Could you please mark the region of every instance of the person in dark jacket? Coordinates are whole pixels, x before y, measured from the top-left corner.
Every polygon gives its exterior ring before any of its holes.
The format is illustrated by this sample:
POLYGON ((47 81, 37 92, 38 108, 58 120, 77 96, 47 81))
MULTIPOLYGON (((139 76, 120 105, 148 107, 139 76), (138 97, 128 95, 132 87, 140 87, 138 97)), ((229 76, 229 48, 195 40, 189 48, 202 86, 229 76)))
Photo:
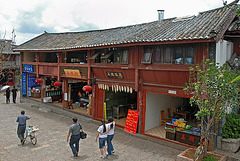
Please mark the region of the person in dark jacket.
POLYGON ((6 102, 7 104, 10 103, 10 89, 8 87, 6 90, 6 102))
POLYGON ((18 90, 15 88, 15 87, 14 85, 12 91, 13 103, 16 103, 16 98, 18 90))

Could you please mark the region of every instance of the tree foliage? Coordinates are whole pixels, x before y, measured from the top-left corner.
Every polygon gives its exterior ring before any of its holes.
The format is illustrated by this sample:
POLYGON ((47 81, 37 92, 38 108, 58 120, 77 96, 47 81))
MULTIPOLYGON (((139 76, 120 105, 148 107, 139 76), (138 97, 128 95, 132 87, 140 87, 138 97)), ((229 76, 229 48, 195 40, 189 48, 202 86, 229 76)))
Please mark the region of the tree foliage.
MULTIPOLYGON (((199 110, 195 116, 201 121, 201 136, 210 141, 210 130, 214 124, 216 120, 220 119, 225 113, 226 110, 234 107, 238 106, 239 90, 238 91, 239 84, 236 82, 231 82, 240 74, 236 71, 230 70, 227 65, 220 66, 214 63, 207 59, 206 61, 194 67, 190 67, 190 78, 186 88, 184 90, 189 94, 193 96, 190 99, 190 103, 198 106, 199 110)), ((206 147, 207 150, 207 144, 206 147)))

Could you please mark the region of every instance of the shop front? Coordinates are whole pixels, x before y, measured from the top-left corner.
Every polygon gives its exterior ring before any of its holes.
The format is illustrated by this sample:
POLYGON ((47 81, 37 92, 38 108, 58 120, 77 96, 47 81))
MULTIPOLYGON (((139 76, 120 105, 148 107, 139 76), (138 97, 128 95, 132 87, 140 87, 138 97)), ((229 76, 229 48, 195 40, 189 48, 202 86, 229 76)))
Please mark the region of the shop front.
POLYGON ((57 80, 57 78, 51 77, 45 77, 45 96, 44 101, 47 101, 59 103, 59 106, 61 106, 62 98, 62 85, 60 82, 59 84, 55 82, 59 82, 57 80))
POLYGON ((122 127, 126 126, 125 125, 126 119, 128 112, 129 109, 133 110, 137 110, 137 92, 134 91, 133 88, 126 85, 114 84, 107 84, 99 83, 97 86, 98 91, 99 91, 96 99, 98 100, 97 106, 98 115, 100 110, 104 112, 100 113, 99 118, 99 120, 102 114, 102 119, 103 118, 106 119, 110 117, 114 118, 116 124, 122 127), (99 103, 99 100, 102 100, 102 103, 99 103), (103 99, 100 98, 102 97, 103 99))
POLYGON ((83 87, 87 85, 87 83, 86 81, 74 80, 68 79, 68 109, 70 109, 76 112, 81 114, 90 116, 91 114, 90 106, 92 94, 91 92, 85 92, 83 89, 83 87))
POLYGON ((200 122, 196 119, 195 115, 199 108, 191 106, 189 102, 189 98, 170 95, 154 92, 146 92, 145 97, 146 101, 145 108, 145 127, 144 132, 145 134, 160 138, 167 139, 190 145, 197 146, 200 138, 200 122))

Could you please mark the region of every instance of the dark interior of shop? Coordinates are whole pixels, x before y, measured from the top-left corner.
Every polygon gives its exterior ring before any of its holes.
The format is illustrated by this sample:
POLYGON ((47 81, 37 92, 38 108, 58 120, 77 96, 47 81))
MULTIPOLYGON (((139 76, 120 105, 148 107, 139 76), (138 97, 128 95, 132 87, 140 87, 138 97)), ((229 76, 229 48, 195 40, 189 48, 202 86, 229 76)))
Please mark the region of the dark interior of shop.
POLYGON ((137 110, 137 93, 135 92, 132 93, 120 92, 106 91, 105 94, 106 109, 107 117, 111 117, 119 119, 121 118, 125 118, 127 115, 128 109, 135 110, 137 110))
POLYGON ((74 104, 76 102, 81 102, 89 104, 88 103, 88 94, 87 96, 86 92, 83 91, 83 87, 88 84, 86 83, 88 82, 78 82, 76 83, 72 83, 68 84, 71 85, 71 101, 72 99, 74 104))

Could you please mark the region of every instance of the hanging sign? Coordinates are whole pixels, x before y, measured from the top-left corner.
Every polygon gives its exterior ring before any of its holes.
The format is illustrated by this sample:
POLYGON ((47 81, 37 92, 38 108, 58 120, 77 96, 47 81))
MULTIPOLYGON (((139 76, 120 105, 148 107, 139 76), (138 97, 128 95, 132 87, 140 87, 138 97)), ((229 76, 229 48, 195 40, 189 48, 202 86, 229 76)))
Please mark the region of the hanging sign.
POLYGON ((122 72, 106 72, 108 78, 110 78, 123 79, 123 77, 124 79, 123 74, 122 72))
POLYGON ((28 73, 34 73, 33 68, 33 66, 32 65, 28 65, 24 64, 23 67, 25 72, 28 73))
POLYGON ((131 133, 136 134, 137 128, 138 119, 139 113, 138 111, 130 110, 129 108, 128 113, 125 125, 124 130, 131 133))
POLYGON ((106 107, 106 102, 104 102, 104 120, 107 120, 106 107))
POLYGON ((80 74, 79 70, 65 69, 64 70, 64 71, 67 77, 74 77, 81 78, 81 74, 80 74))
POLYGON ((27 85, 26 82, 27 84, 26 79, 26 73, 22 73, 22 95, 27 95, 27 85))

